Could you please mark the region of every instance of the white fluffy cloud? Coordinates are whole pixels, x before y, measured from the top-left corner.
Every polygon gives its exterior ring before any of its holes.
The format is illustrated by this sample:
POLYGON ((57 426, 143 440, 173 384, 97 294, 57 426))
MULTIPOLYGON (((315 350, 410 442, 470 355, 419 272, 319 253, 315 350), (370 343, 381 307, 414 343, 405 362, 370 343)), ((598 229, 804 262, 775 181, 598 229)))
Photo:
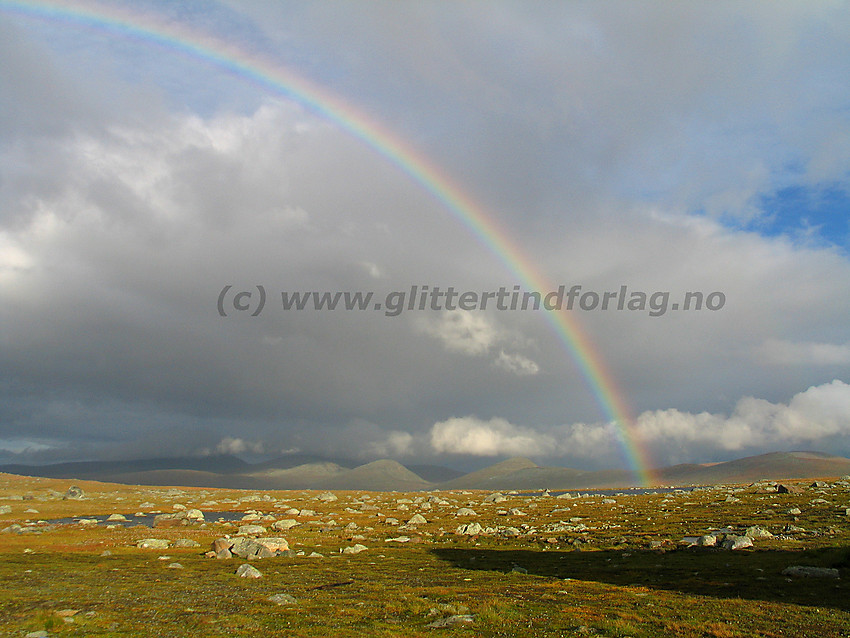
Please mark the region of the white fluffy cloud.
POLYGON ((548 437, 528 428, 516 426, 501 418, 493 418, 486 421, 473 416, 451 418, 434 424, 431 430, 430 437, 431 446, 438 453, 460 454, 480 456, 492 456, 535 455, 544 454, 552 442, 548 437))
POLYGON ((443 311, 434 319, 421 319, 420 326, 425 332, 441 341, 445 348, 450 351, 471 355, 481 355, 489 351, 499 337, 499 332, 494 322, 484 314, 461 310, 443 311))
MULTIPOLYGON (((812 387, 793 396, 788 403, 775 403, 751 397, 741 398, 730 415, 686 412, 674 409, 645 411, 636 418, 633 435, 659 465, 681 462, 698 462, 708 455, 728 458, 730 453, 756 449, 775 450, 797 445, 821 445, 833 436, 850 436, 850 386, 839 379, 829 383, 812 387)), ((619 452, 621 434, 610 424, 587 424, 581 423, 543 428, 531 428, 515 425, 499 418, 486 421, 470 416, 435 423, 431 431, 431 447, 438 452, 487 456, 532 455, 551 457, 595 458, 610 461, 619 452)))
POLYGON ((538 374, 540 367, 535 361, 521 354, 513 352, 506 352, 504 348, 500 348, 497 354, 493 354, 498 343, 512 343, 516 341, 515 336, 511 332, 500 327, 495 320, 481 312, 458 310, 444 311, 434 318, 421 318, 418 323, 419 329, 440 341, 448 351, 461 353, 470 356, 490 356, 495 367, 518 376, 529 376, 538 374))

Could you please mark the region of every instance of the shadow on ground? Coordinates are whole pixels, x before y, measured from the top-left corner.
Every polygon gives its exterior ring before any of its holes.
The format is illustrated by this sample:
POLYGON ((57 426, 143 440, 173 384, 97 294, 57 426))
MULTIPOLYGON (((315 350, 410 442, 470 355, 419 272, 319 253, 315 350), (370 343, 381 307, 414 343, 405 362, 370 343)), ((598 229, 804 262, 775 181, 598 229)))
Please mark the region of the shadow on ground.
POLYGON ((850 547, 836 547, 806 551, 756 550, 731 551, 705 548, 680 549, 669 551, 628 550, 572 551, 510 550, 475 548, 441 548, 432 550, 437 557, 460 569, 511 572, 515 567, 527 570, 527 574, 551 578, 598 582, 619 586, 635 586, 717 598, 738 598, 850 610, 850 547), (838 568, 841 579, 813 578, 791 578, 781 575, 782 570, 791 565, 806 565, 838 568))

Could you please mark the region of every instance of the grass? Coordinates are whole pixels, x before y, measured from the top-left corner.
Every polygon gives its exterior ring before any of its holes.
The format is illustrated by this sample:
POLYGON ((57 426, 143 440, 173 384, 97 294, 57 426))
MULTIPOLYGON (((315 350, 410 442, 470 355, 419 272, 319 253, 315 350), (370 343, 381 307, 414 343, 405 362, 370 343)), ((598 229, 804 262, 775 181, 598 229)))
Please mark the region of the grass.
POLYGON ((315 510, 316 517, 296 517, 301 525, 273 535, 287 537, 293 550, 305 555, 254 561, 264 578, 243 580, 233 574, 242 559, 216 560, 203 556, 212 540, 239 528, 215 523, 163 529, 34 524, 35 533, 0 535, 0 634, 16 636, 43 629, 56 636, 277 636, 431 636, 594 636, 629 637, 850 636, 850 525, 844 513, 850 494, 844 485, 789 495, 766 494, 752 486, 733 493, 739 502, 726 502, 727 487, 690 493, 622 496, 605 505, 600 498, 562 499, 513 495, 504 504, 483 504, 484 493, 439 493, 450 504, 428 508, 396 501, 431 495, 337 492, 338 502, 322 502, 310 491, 261 493, 232 490, 153 488, 77 482, 88 494, 85 500, 62 500, 70 481, 0 475, 0 505, 9 504, 13 512, 0 516, 0 528, 30 520, 134 512, 140 509, 170 511, 178 504, 208 510, 258 511, 286 519, 285 507, 315 510), (728 525, 740 529, 757 524, 777 534, 776 538, 756 540, 754 550, 683 549, 678 540, 728 525), (780 572, 792 563, 838 568, 842 579, 788 579, 780 572), (454 528, 474 520, 485 526, 516 526, 518 537, 457 536, 454 528), (201 549, 137 550, 134 541, 147 537, 196 539, 201 549), (383 523, 387 515, 405 521, 418 511, 430 521, 412 530, 383 523), (435 630, 427 626, 441 617, 470 613, 475 621, 435 630), (279 606, 266 599, 277 592, 295 596, 297 604, 279 606), (358 542, 370 548, 356 555, 341 555, 339 550, 358 542), (476 518, 453 516, 458 507, 473 507, 476 518), (365 495, 379 510, 361 511, 360 501, 365 495), (413 539, 408 543, 384 542, 403 534, 413 539), (788 523, 804 530, 779 535, 788 523), (528 515, 514 516, 505 513, 515 507, 528 515), (803 510, 799 516, 786 513, 793 506, 803 510), (305 557, 316 550, 323 558, 305 557), (166 568, 177 561, 184 569, 166 568))

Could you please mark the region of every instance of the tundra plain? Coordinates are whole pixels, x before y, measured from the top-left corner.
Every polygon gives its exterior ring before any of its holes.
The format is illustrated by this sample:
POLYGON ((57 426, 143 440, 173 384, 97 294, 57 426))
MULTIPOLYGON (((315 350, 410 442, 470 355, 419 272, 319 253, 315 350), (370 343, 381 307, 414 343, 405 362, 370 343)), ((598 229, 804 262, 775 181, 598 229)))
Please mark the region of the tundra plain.
POLYGON ((849 636, 850 627, 850 477, 787 482, 779 493, 775 481, 651 493, 517 493, 465 490, 404 492, 326 491, 265 491, 183 487, 152 487, 4 475, 0 475, 0 633, 11 636, 434 636, 714 636, 849 636), (236 553, 238 547, 268 538, 286 539, 261 552, 236 553), (260 572, 259 578, 239 577, 246 563, 260 572))

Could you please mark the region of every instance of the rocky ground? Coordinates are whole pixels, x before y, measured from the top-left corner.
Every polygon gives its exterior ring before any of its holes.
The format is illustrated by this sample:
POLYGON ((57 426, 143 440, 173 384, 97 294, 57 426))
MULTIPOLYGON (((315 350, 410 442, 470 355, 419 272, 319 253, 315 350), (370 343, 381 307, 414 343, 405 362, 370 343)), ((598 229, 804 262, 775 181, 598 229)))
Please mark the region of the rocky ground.
POLYGON ((850 478, 780 484, 769 482, 652 494, 529 494, 464 491, 396 493, 337 491, 260 492, 190 488, 155 488, 0 475, 0 632, 12 636, 259 636, 423 636, 431 634, 481 636, 850 636, 850 478))

